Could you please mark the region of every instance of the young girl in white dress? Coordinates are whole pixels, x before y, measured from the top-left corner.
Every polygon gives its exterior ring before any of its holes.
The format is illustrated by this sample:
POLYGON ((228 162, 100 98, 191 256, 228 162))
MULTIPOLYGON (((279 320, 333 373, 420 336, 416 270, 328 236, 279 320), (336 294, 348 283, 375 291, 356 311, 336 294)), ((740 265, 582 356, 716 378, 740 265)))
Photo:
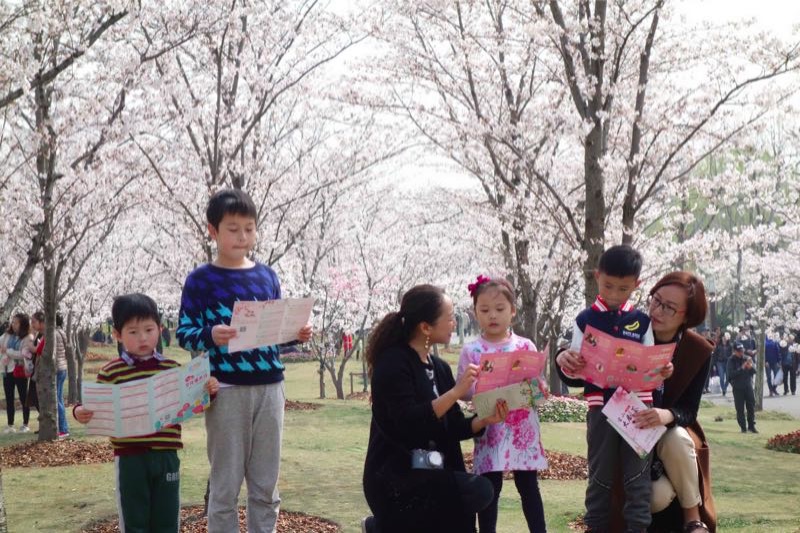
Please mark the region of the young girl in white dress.
MULTIPOLYGON (((474 473, 487 477, 493 484, 495 491, 494 501, 478 515, 480 533, 494 533, 496 529, 499 496, 501 491, 504 471, 513 471, 515 484, 520 495, 524 513, 530 533, 541 533, 546 531, 542 499, 538 486, 537 471, 548 468, 541 440, 537 409, 524 409, 511 410, 505 422, 488 426, 482 436, 475 439, 474 454, 474 473)), ((459 378, 470 364, 479 364, 482 353, 511 352, 525 350, 536 350, 534 343, 529 339, 516 335, 511 329, 511 324, 516 312, 513 286, 503 278, 490 279, 481 275, 469 288, 473 301, 475 315, 481 330, 480 338, 464 345, 460 355, 458 370, 459 378)), ((472 390, 462 399, 469 400, 474 392, 474 384, 472 390)))

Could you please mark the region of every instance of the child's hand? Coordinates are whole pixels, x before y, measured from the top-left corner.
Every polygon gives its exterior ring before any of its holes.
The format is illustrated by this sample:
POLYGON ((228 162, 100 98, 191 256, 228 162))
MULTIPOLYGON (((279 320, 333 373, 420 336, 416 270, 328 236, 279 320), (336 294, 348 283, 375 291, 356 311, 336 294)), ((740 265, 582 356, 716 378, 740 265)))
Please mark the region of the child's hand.
POLYGON ((213 326, 212 331, 212 338, 214 342, 217 346, 224 346, 228 344, 230 340, 237 336, 237 332, 236 328, 226 325, 222 324, 213 326))
POLYGON ((458 398, 462 398, 470 392, 473 385, 476 381, 479 373, 479 366, 474 364, 469 364, 457 382, 455 387, 458 398))
POLYGON ((669 362, 668 364, 663 367, 662 368, 660 372, 661 377, 666 380, 667 379, 673 374, 674 370, 674 366, 672 362, 669 362))
POLYGON ((570 374, 577 374, 585 367, 586 363, 585 359, 578 353, 571 350, 566 350, 559 353, 556 359, 556 361, 563 371, 570 374))
POLYGON ((87 423, 92 419, 94 412, 87 409, 82 406, 77 406, 74 410, 74 416, 77 421, 83 424, 87 423))
POLYGON ((210 377, 206 383, 204 389, 211 395, 216 395, 220 389, 219 382, 215 377, 210 377))
POLYGON ((496 405, 494 414, 484 418, 483 421, 487 426, 492 424, 496 424, 505 421, 507 417, 509 411, 508 406, 506 401, 501 399, 497 399, 496 405))
POLYGON ((299 330, 298 335, 298 340, 302 343, 308 342, 312 336, 312 325, 309 323, 304 326, 299 330))

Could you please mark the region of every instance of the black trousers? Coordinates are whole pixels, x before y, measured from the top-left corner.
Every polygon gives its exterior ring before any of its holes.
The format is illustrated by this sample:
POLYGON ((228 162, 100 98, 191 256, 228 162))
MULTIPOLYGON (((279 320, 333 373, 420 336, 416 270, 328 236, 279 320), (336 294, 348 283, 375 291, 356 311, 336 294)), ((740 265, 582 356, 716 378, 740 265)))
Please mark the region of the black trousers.
POLYGON ((742 430, 751 429, 755 427, 755 401, 753 388, 750 386, 745 388, 733 389, 734 402, 737 418, 739 425, 742 430), (745 408, 747 412, 745 417, 745 408))
POLYGON ((28 426, 30 415, 30 409, 27 405, 28 382, 28 378, 18 378, 7 372, 3 378, 3 384, 5 396, 8 426, 13 426, 15 417, 15 402, 14 391, 16 387, 22 405, 23 417, 23 424, 28 426))
MULTIPOLYGON (((513 471, 514 481, 521 498, 522 508, 530 533, 546 533, 546 525, 543 504, 538 484, 537 470, 531 471, 513 471)), ((503 483, 503 472, 488 472, 481 475, 491 481, 494 489, 494 497, 491 503, 483 510, 478 513, 479 533, 495 533, 498 514, 498 503, 503 483)))
POLYGON ((796 384, 797 378, 796 374, 796 370, 790 365, 782 365, 782 369, 784 376, 783 382, 783 386, 784 394, 787 394, 790 390, 792 394, 795 394, 797 389, 796 384))
POLYGON ((377 529, 380 533, 437 533, 441 532, 470 533, 475 532, 475 515, 493 500, 493 487, 487 478, 463 472, 447 470, 411 470, 404 473, 365 473, 364 480, 365 497, 375 518, 377 529))

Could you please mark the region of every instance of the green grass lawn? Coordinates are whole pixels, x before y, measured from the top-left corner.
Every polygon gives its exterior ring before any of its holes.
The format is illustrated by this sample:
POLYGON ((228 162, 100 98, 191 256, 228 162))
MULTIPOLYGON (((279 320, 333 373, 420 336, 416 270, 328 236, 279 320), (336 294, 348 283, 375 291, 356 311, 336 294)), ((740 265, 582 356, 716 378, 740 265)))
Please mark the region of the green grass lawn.
MULTIPOLYGON (((360 485, 366 447, 370 412, 365 401, 318 400, 318 378, 315 363, 288 364, 286 375, 288 399, 320 403, 322 407, 314 411, 290 411, 286 413, 280 486, 284 509, 327 517, 341 524, 346 532, 358 532, 361 518, 369 512, 360 485)), ((740 434, 731 409, 722 407, 703 407, 700 416, 712 445, 712 470, 721 532, 800 532, 800 455, 772 452, 763 448, 768 437, 798 429, 800 422, 776 413, 758 413, 759 435, 740 434), (716 415, 724 416, 724 422, 713 422, 716 415)), ((111 464, 38 469, 3 468, 3 483, 10 531, 79 531, 81 526, 93 520, 115 514, 113 469, 111 464)), ((182 500, 185 504, 202 503, 208 469, 205 451, 205 429, 202 419, 194 419, 184 426, 184 449, 180 454, 182 465, 182 500)), ((541 481, 541 487, 549 529, 555 532, 568 531, 567 524, 582 513, 585 481, 541 481)), ((581 423, 543 424, 543 442, 547 449, 585 455, 585 427, 581 423)), ((498 532, 517 533, 526 530, 516 491, 512 481, 503 487, 498 532)), ((0 447, 35 437, 31 435, 0 435, 0 447)), ((168 349, 167 355, 186 361, 189 356, 180 350, 168 349)), ((72 435, 77 438, 85 438, 78 422, 71 421, 72 435)), ((86 369, 91 380, 99 365, 93 363, 86 369)), ((471 442, 464 442, 464 451, 471 449, 471 442)), ((449 353, 446 358, 452 362, 456 359, 449 353)))

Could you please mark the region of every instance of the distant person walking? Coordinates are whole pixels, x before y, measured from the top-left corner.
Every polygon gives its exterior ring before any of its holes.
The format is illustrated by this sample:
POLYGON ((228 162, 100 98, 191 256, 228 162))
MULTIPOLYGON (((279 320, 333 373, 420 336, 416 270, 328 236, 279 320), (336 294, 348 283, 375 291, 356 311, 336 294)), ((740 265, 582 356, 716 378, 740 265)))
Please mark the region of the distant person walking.
POLYGON ((732 355, 733 349, 730 333, 726 332, 719 338, 715 339, 716 344, 713 354, 713 361, 719 377, 722 395, 726 396, 728 383, 727 368, 727 363, 732 355))
POLYGON ((796 344, 791 345, 787 339, 780 341, 781 363, 781 367, 784 375, 783 384, 784 395, 786 395, 791 391, 792 395, 796 395, 797 386, 798 355, 800 356, 796 350, 800 347, 796 344))
POLYGON ((779 343, 772 339, 767 338, 765 342, 765 364, 767 381, 770 397, 779 395, 776 384, 774 382, 781 367, 781 357, 779 343))

